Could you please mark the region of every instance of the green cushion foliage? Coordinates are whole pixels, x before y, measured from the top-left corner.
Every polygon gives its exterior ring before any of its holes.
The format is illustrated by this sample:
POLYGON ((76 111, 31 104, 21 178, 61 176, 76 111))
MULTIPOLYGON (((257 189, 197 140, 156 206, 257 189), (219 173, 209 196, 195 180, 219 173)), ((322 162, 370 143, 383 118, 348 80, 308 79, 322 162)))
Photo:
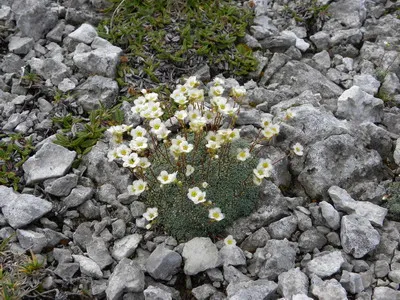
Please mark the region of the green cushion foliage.
MULTIPOLYGON (((180 241, 188 240, 195 237, 206 236, 214 237, 223 233, 225 228, 238 218, 247 216, 254 211, 257 202, 259 188, 252 183, 252 172, 259 160, 255 158, 250 158, 244 162, 236 161, 236 149, 248 146, 246 142, 242 140, 231 143, 229 159, 224 160, 216 159, 209 159, 204 143, 196 153, 189 153, 187 162, 195 168, 194 172, 187 180, 177 177, 184 185, 171 184, 161 187, 157 184, 155 189, 149 190, 144 196, 144 201, 148 207, 157 207, 159 212, 157 223, 168 233, 180 241), (196 186, 206 193, 206 199, 212 201, 214 205, 208 207, 202 204, 194 204, 187 196, 188 189, 196 186), (217 222, 212 222, 208 217, 208 208, 219 207, 225 216, 224 220, 217 222), (205 190, 201 184, 205 181, 209 184, 205 190)), ((155 174, 159 174, 161 170, 173 171, 172 167, 164 158, 153 160, 152 165, 155 174)))
POLYGON ((391 183, 388 189, 388 197, 387 201, 388 215, 389 218, 396 221, 400 221, 400 182, 395 182, 391 183))
POLYGON ((112 6, 107 10, 109 17, 98 26, 99 35, 125 50, 129 63, 120 65, 119 76, 123 77, 126 72, 140 77, 142 69, 152 81, 159 82, 161 77, 157 72, 167 63, 179 67, 173 70, 177 79, 186 73, 189 60, 196 61, 196 57, 201 56, 207 57, 211 67, 218 73, 225 71, 225 64, 228 65, 229 72, 240 76, 256 70, 257 62, 250 48, 240 43, 240 39, 245 35, 247 27, 252 24, 253 14, 251 10, 236 6, 230 2, 222 0, 217 1, 213 0, 132 0, 126 1, 112 0, 112 6), (222 68, 217 70, 219 62, 222 68))

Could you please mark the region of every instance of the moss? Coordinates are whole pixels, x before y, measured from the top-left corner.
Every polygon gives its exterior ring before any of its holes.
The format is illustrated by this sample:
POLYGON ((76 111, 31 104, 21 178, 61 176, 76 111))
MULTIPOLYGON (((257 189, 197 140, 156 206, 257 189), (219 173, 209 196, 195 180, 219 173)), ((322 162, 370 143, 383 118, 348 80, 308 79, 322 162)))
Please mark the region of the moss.
POLYGON ((391 183, 388 189, 388 195, 386 207, 388 208, 388 215, 389 219, 391 219, 395 221, 400 221, 400 182, 395 182, 391 183))

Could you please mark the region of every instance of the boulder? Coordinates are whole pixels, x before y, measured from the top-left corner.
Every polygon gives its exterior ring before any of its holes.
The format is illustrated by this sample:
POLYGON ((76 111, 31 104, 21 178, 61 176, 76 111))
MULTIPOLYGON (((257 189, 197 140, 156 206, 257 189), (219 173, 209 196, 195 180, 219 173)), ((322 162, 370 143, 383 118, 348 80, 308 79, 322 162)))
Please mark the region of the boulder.
POLYGON ((221 262, 217 247, 213 244, 210 238, 195 238, 185 243, 182 253, 184 260, 184 271, 186 275, 195 275, 203 271, 217 267, 221 264, 221 262))

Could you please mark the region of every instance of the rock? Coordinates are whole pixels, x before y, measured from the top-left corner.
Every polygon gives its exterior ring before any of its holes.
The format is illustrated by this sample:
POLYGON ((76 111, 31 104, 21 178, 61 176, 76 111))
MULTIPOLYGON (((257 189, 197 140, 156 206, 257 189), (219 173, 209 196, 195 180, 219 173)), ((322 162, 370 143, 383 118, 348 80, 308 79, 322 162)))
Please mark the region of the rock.
POLYGON ((68 262, 72 262, 73 260, 71 253, 72 252, 68 249, 58 248, 54 248, 53 251, 53 255, 55 260, 60 263, 68 262))
POLYGON ((299 237, 298 242, 299 249, 304 253, 312 252, 315 248, 320 249, 327 244, 327 240, 324 235, 317 230, 313 228, 314 229, 307 230, 302 233, 299 237))
POLYGON ((8 188, 4 186, 0 186, 0 205, 3 214, 6 220, 10 226, 16 229, 23 227, 27 225, 40 218, 52 210, 53 204, 45 200, 35 196, 27 194, 19 194, 14 192, 12 188, 8 188))
POLYGON ((272 239, 282 239, 287 238, 288 240, 295 231, 296 231, 297 227, 297 220, 296 216, 292 215, 281 219, 280 220, 270 224, 268 227, 268 231, 272 239))
POLYGON ((307 275, 301 272, 299 268, 295 268, 283 273, 278 276, 278 290, 282 296, 288 299, 292 299, 293 296, 297 294, 308 294, 308 288, 309 284, 307 275))
POLYGON ((39 59, 37 58, 33 58, 28 61, 32 71, 33 72, 39 75, 45 79, 50 79, 53 85, 57 85, 61 83, 64 79, 70 76, 70 71, 68 67, 64 64, 52 58, 39 59))
POLYGON ((355 75, 353 78, 353 83, 355 86, 359 86, 363 91, 372 95, 375 95, 378 91, 380 86, 380 82, 373 76, 369 74, 358 74, 360 75, 355 75))
POLYGON ((114 246, 112 251, 112 255, 115 259, 119 261, 123 259, 124 258, 131 256, 135 251, 142 239, 142 235, 138 234, 131 234, 119 240, 115 241, 114 246))
POLYGON ((63 92, 65 93, 74 89, 75 89, 76 85, 73 81, 68 78, 64 78, 58 85, 58 89, 63 92))
POLYGON ((318 32, 314 34, 315 35, 310 36, 310 40, 314 43, 317 48, 317 50, 324 50, 328 49, 329 45, 330 37, 328 33, 321 31, 318 32))
POLYGON ((214 287, 210 284, 204 284, 200 286, 195 288, 191 291, 196 300, 203 300, 210 299, 208 298, 217 292, 217 291, 215 287, 214 287))
POLYGON ((145 300, 172 300, 172 294, 160 288, 150 285, 144 290, 144 294, 145 300))
POLYGON ((77 186, 78 180, 78 176, 74 174, 69 174, 65 176, 57 179, 44 182, 45 188, 45 192, 58 197, 67 196, 70 194, 71 190, 77 186))
POLYGON ((364 1, 360 3, 349 0, 341 0, 330 4, 327 12, 332 18, 343 24, 343 26, 350 28, 357 28, 361 26, 366 17, 366 9, 364 1))
POLYGON ((240 248, 235 245, 225 245, 220 249, 219 254, 221 258, 223 265, 231 265, 233 266, 246 265, 246 258, 241 248, 240 248))
POLYGON ((91 259, 101 268, 99 269, 103 269, 113 263, 113 259, 109 253, 108 248, 105 242, 102 238, 94 238, 91 242, 87 244, 86 249, 87 247, 87 253, 90 259, 91 259))
POLYGON ((90 187, 86 187, 78 185, 77 187, 73 189, 69 195, 67 197, 63 199, 63 203, 66 208, 73 208, 78 206, 82 204, 91 198, 93 194, 93 189, 90 187))
POLYGON ((161 243, 152 253, 149 257, 146 263, 146 269, 150 276, 157 280, 158 279, 167 281, 171 279, 173 275, 175 275, 179 270, 181 266, 182 261, 182 257, 178 253, 167 248, 161 243))
POLYGON ((382 162, 379 154, 375 151, 366 149, 349 134, 344 134, 340 135, 334 135, 314 144, 308 151, 305 166, 298 178, 299 181, 303 186, 310 197, 315 198, 322 196, 326 196, 328 188, 333 184, 336 185, 349 186, 353 183, 358 182, 364 179, 371 179, 383 176, 381 173, 382 162))
POLYGON ((314 276, 311 279, 311 292, 314 296, 318 297, 319 300, 347 300, 347 294, 345 290, 336 279, 332 279, 324 281, 319 278, 320 277, 314 276))
POLYGON ((32 0, 17 0, 12 4, 12 9, 16 16, 17 26, 20 30, 24 36, 32 37, 33 39, 38 40, 43 37, 57 24, 58 19, 57 12, 53 10, 49 9, 48 4, 46 0, 30 1, 32 0))
POLYGON ((80 270, 82 274, 95 278, 99 279, 103 277, 103 274, 99 266, 92 260, 82 255, 72 255, 73 259, 74 257, 75 262, 78 262, 80 266, 80 270))
POLYGON ((124 220, 120 219, 119 219, 112 223, 112 233, 115 238, 122 238, 125 236, 126 230, 126 224, 124 220))
POLYGON ((393 282, 398 283, 400 283, 400 270, 393 270, 388 273, 388 275, 389 279, 393 282))
POLYGON ((25 175, 27 185, 29 185, 42 181, 46 179, 64 176, 70 168, 74 160, 76 155, 76 151, 71 151, 61 146, 51 143, 47 143, 41 147, 41 148, 35 155, 31 157, 22 165, 25 175))
POLYGON ((342 256, 340 251, 334 251, 332 252, 324 252, 307 263, 306 267, 309 274, 313 274, 319 277, 323 278, 328 277, 338 272, 345 261, 342 256))
POLYGON ((384 221, 387 214, 387 209, 379 206, 370 202, 364 201, 356 201, 348 194, 346 190, 342 189, 337 186, 331 186, 328 191, 330 197, 334 203, 335 207, 339 210, 343 211, 349 214, 354 213, 358 215, 366 218, 373 224, 377 226, 382 226, 384 221))
POLYGON ((93 238, 92 239, 93 232, 91 228, 91 223, 87 222, 84 222, 79 224, 74 233, 73 236, 74 243, 75 243, 79 246, 84 250, 86 250, 87 245, 91 242, 93 238))
POLYGON ((340 226, 340 216, 339 214, 331 204, 325 201, 323 201, 319 203, 319 204, 321 211, 322 216, 325 220, 328 226, 334 230, 338 229, 340 226))
POLYGON ((257 300, 272 299, 276 291, 278 286, 275 282, 261 279, 254 281, 238 282, 229 284, 226 291, 227 295, 230 300, 237 300, 248 299, 257 300))
POLYGON ((255 269, 255 273, 257 273, 258 277, 263 279, 276 280, 279 274, 294 268, 295 264, 296 253, 298 249, 296 243, 289 242, 289 241, 285 239, 283 240, 269 240, 264 248, 258 248, 254 256, 256 262, 255 269))
POLYGON ((381 300, 396 299, 396 300, 400 299, 400 291, 394 290, 390 288, 386 287, 375 287, 374 289, 373 296, 373 300, 381 300))
POLYGON ((232 266, 224 265, 223 268, 223 276, 225 280, 229 283, 234 282, 247 281, 251 281, 251 279, 247 276, 234 267, 232 266))
POLYGON ((375 230, 367 219, 361 216, 355 215, 349 215, 342 218, 340 236, 343 249, 346 253, 351 254, 356 258, 360 258, 364 256, 373 250, 378 246, 380 241, 380 237, 379 233, 375 230))
POLYGON ((217 247, 213 244, 210 238, 195 238, 185 243, 182 253, 184 260, 184 273, 187 275, 195 275, 199 273, 219 266, 221 263, 217 247))
POLYGON ((116 300, 121 299, 123 292, 143 292, 145 285, 145 279, 144 274, 139 265, 131 260, 124 257, 118 264, 115 268, 109 279, 108 284, 106 291, 107 299, 110 300, 116 300))
POLYGON ((77 29, 68 35, 71 39, 90 45, 97 36, 97 32, 95 28, 91 25, 86 23, 84 23, 77 29))
POLYGON ((3 72, 8 73, 16 73, 21 71, 21 69, 25 64, 25 63, 18 55, 11 53, 9 53, 2 58, 2 62, 0 64, 0 68, 3 72))
POLYGON ((267 231, 264 227, 262 227, 250 235, 244 240, 240 246, 244 251, 255 252, 257 248, 261 248, 264 247, 267 242, 270 238, 270 237, 267 231))
POLYGON ((330 68, 331 64, 331 59, 329 53, 325 50, 315 54, 312 58, 313 60, 321 70, 325 71, 330 68))
POLYGON ((26 37, 20 38, 22 37, 13 36, 10 40, 8 47, 8 50, 16 54, 20 54, 24 55, 28 53, 32 48, 34 44, 34 40, 32 38, 26 37))
POLYGON ((116 202, 118 192, 117 191, 115 187, 111 184, 107 184, 107 183, 99 187, 97 192, 98 200, 101 202, 110 204, 114 204, 115 200, 116 202))
POLYGON ((365 122, 366 121, 375 123, 379 123, 383 116, 383 101, 365 92, 358 86, 354 86, 344 92, 338 99, 336 115, 339 117, 359 123, 365 122))
POLYGON ((113 78, 115 77, 116 69, 117 65, 119 62, 119 57, 122 51, 119 47, 118 50, 120 51, 110 51, 110 48, 99 48, 89 52, 77 53, 73 56, 73 60, 76 66, 86 73, 89 74, 93 74, 113 78))
POLYGON ((47 243, 47 239, 43 233, 39 233, 31 230, 27 230, 17 229, 17 236, 19 243, 24 250, 28 250, 28 249, 35 253, 39 253, 43 250, 42 249, 46 247, 47 243))
POLYGON ((396 142, 396 145, 393 156, 395 162, 399 167, 400 165, 400 138, 398 138, 396 142))
POLYGON ((65 21, 61 20, 46 36, 46 39, 53 42, 60 43, 61 43, 63 38, 63 34, 65 30, 66 26, 65 21))
POLYGON ((344 270, 341 277, 340 282, 342 286, 346 289, 346 291, 352 294, 357 294, 361 292, 365 289, 361 275, 357 273, 347 272, 349 271, 344 270))
POLYGON ((77 263, 59 263, 57 267, 54 271, 55 274, 64 280, 70 280, 79 269, 80 267, 81 266, 77 263))
POLYGON ((390 267, 388 262, 384 260, 379 260, 375 262, 374 270, 375 274, 376 277, 381 278, 387 276, 390 270, 390 267))
POLYGON ((141 217, 146 211, 146 207, 145 203, 144 203, 140 201, 133 201, 130 206, 130 210, 132 215, 134 218, 141 217))

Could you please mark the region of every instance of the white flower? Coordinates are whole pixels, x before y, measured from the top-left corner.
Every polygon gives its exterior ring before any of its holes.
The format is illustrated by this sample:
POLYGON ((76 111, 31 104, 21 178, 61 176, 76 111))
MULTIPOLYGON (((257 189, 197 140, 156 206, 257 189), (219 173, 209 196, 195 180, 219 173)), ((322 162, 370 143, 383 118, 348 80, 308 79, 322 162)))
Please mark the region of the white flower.
POLYGON ((145 226, 145 227, 147 230, 151 229, 152 225, 150 223, 145 226))
POLYGON ((138 164, 139 164, 140 160, 137 153, 132 153, 127 156, 123 157, 123 167, 135 168, 138 164))
POLYGON ((217 77, 218 78, 214 78, 213 83, 214 86, 224 85, 225 82, 224 79, 217 77))
POLYGON ((161 128, 161 129, 157 131, 156 136, 157 134, 157 139, 161 140, 162 139, 166 139, 171 131, 169 130, 165 127, 161 128))
POLYGON ((206 201, 205 197, 206 195, 206 193, 201 191, 198 187, 193 187, 195 188, 189 188, 188 191, 187 195, 190 200, 194 202, 194 204, 198 204, 206 201))
POLYGON ((246 160, 250 157, 250 153, 248 148, 243 149, 239 148, 238 151, 237 158, 236 156, 237 160, 241 161, 245 161, 246 160))
POLYGON ((187 103, 188 101, 187 97, 184 94, 180 93, 179 94, 171 96, 171 98, 173 98, 175 103, 180 104, 178 105, 183 105, 187 103))
POLYGON ((279 134, 280 130, 280 126, 278 124, 274 124, 270 126, 271 131, 275 134, 273 135, 275 135, 279 134))
POLYGON ((147 221, 151 221, 155 219, 158 215, 158 210, 155 206, 154 208, 147 208, 146 212, 143 215, 143 216, 147 221))
POLYGON ((177 172, 171 173, 170 175, 167 171, 163 170, 165 171, 161 171, 159 176, 157 178, 159 182, 163 185, 172 183, 176 180, 177 172))
POLYGON ((231 236, 233 235, 228 235, 224 240, 225 245, 230 246, 235 246, 236 244, 236 240, 231 236))
POLYGON ((182 120, 183 121, 187 116, 188 115, 186 110, 178 110, 180 111, 176 111, 174 115, 175 115, 175 116, 178 120, 182 120))
POLYGON ((139 162, 137 166, 143 169, 146 169, 151 166, 151 164, 147 157, 139 157, 139 162))
POLYGON ((252 170, 254 171, 253 172, 256 177, 260 179, 262 179, 270 176, 270 173, 264 168, 257 166, 257 168, 252 170))
POLYGON ((234 129, 229 132, 228 137, 229 141, 234 141, 239 139, 240 137, 240 129, 234 129))
POLYGON ((285 113, 284 119, 287 120, 288 120, 292 119, 295 115, 295 114, 291 109, 287 109, 285 113))
POLYGON ((207 182, 203 182, 202 185, 203 188, 207 188, 209 184, 207 182))
POLYGON ((193 175, 194 170, 195 170, 193 166, 189 164, 186 166, 186 170, 185 174, 188 178, 192 173, 193 175))
POLYGON ((147 90, 145 89, 141 89, 141 93, 144 95, 147 94, 147 90))
POLYGON ((122 158, 129 155, 132 151, 128 146, 124 145, 120 145, 120 146, 116 148, 116 151, 118 155, 118 157, 122 158))
POLYGON ((263 129, 262 134, 267 138, 271 138, 276 135, 279 134, 280 130, 280 126, 276 124, 271 124, 269 125, 263 129))
POLYGON ((221 143, 219 142, 213 141, 211 140, 210 139, 206 145, 207 148, 217 150, 215 149, 219 149, 221 147, 221 143))
POLYGON ((193 150, 194 146, 193 145, 188 143, 187 141, 183 141, 179 146, 180 151, 184 153, 189 153, 193 150))
POLYGON ((186 81, 185 85, 189 86, 190 88, 194 88, 198 86, 201 83, 197 80, 196 76, 190 76, 186 81))
POLYGON ((253 175, 253 183, 257 186, 261 185, 262 181, 262 178, 259 178, 255 175, 253 175))
POLYGON ((261 120, 261 125, 263 128, 267 128, 271 123, 272 122, 271 117, 263 117, 261 120))
POLYGON ((199 110, 195 109, 191 110, 190 110, 188 114, 189 120, 192 121, 202 117, 201 112, 199 110))
POLYGON ((210 209, 209 212, 209 218, 212 219, 216 220, 217 221, 222 221, 220 220, 224 219, 224 214, 222 213, 220 208, 216 207, 217 208, 210 209))
POLYGON ((212 96, 221 96, 223 94, 224 90, 224 88, 222 86, 218 85, 216 86, 212 86, 209 91, 209 95, 212 96))
POLYGON ((156 118, 152 120, 149 123, 150 127, 154 130, 156 131, 165 126, 164 123, 158 118, 156 118))
POLYGON ((303 156, 304 152, 303 153, 304 148, 303 147, 300 143, 295 143, 297 144, 294 144, 292 148, 295 154, 299 156, 303 156))
POLYGON ((148 139, 144 137, 137 137, 139 138, 132 139, 130 143, 129 144, 130 148, 135 151, 140 151, 146 149, 148 146, 148 139))
POLYGON ((236 87, 232 87, 231 92, 232 96, 236 97, 240 97, 246 95, 246 89, 242 86, 234 86, 236 87))
POLYGON ((134 181, 133 184, 128 186, 128 192, 129 194, 138 196, 139 195, 145 191, 147 186, 147 182, 146 182, 141 179, 134 181))
POLYGON ((146 129, 140 126, 137 126, 137 127, 131 130, 130 134, 133 138, 144 137, 145 137, 147 133, 146 129))
POLYGON ((177 85, 175 90, 179 91, 181 93, 186 94, 188 91, 188 86, 184 85, 179 85, 181 84, 177 85))
POLYGON ((264 158, 260 159, 258 164, 257 168, 262 168, 266 170, 268 172, 272 171, 273 167, 272 161, 269 159, 262 159, 264 158))
POLYGON ((188 92, 188 96, 191 101, 200 102, 202 102, 204 99, 204 90, 200 89, 190 89, 188 92))
POLYGON ((153 92, 151 93, 146 93, 145 96, 144 96, 146 100, 150 102, 154 102, 158 100, 158 94, 153 92))
POLYGON ((110 162, 114 160, 119 158, 118 154, 116 150, 117 149, 114 149, 110 150, 107 154, 108 161, 110 162))

